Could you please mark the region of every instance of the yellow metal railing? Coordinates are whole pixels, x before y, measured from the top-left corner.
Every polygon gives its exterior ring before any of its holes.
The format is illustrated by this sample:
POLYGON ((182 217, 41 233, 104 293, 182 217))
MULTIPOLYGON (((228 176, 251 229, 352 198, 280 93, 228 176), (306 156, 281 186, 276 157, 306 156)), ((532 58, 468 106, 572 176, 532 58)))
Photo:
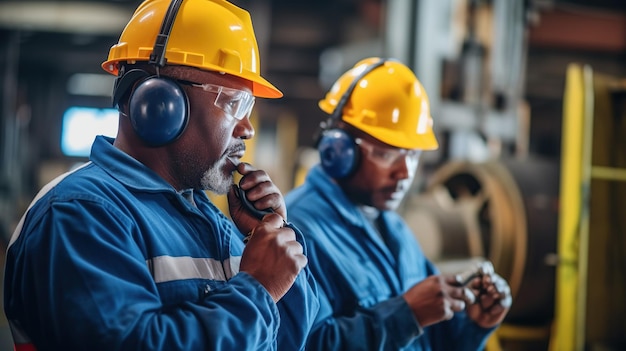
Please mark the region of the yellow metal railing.
POLYGON ((618 195, 618 191, 626 189, 618 182, 626 182, 626 168, 614 167, 624 165, 623 155, 624 125, 620 122, 622 117, 614 118, 612 108, 616 105, 613 100, 610 81, 600 75, 594 75, 590 67, 572 63, 567 70, 564 101, 561 161, 560 207, 557 249, 558 255, 554 327, 549 346, 549 351, 581 351, 594 342, 606 342, 612 340, 623 340, 623 336, 615 338, 618 333, 614 323, 608 323, 620 312, 623 307, 598 301, 598 296, 618 296, 626 288, 614 282, 609 288, 609 283, 621 279, 624 275, 612 267, 616 262, 615 257, 607 258, 606 248, 620 244, 620 238, 624 235, 616 225, 623 223, 623 218, 617 211, 623 201, 618 195), (589 300, 595 300, 594 308, 590 309, 589 300), (593 228, 593 241, 590 241, 590 228, 593 228))

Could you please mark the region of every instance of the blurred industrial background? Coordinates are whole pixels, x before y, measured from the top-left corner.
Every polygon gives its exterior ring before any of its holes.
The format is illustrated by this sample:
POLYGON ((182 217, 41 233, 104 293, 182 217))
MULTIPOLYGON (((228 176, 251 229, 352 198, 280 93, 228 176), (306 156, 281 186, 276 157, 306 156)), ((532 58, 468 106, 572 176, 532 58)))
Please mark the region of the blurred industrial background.
MULTIPOLYGON (((444 270, 455 270, 476 259, 489 259, 510 284, 515 298, 511 313, 486 346, 488 350, 612 351, 626 349, 626 217, 622 213, 626 207, 626 0, 233 0, 251 13, 259 41, 262 73, 286 94, 283 99, 258 101, 253 115, 257 130, 250 161, 267 170, 284 192, 297 185, 317 156, 312 146, 314 133, 325 116, 316 105, 332 82, 361 58, 372 56, 395 57, 412 67, 427 90, 441 149, 423 155, 419 180, 401 209, 429 256, 444 270)), ((113 79, 99 68, 140 0, 97 1, 0 0, 0 233, 2 253, 20 216, 43 183, 85 161, 94 134, 115 134, 117 114, 109 109, 113 79)), ((0 350, 12 349, 4 317, 0 319, 0 350)))

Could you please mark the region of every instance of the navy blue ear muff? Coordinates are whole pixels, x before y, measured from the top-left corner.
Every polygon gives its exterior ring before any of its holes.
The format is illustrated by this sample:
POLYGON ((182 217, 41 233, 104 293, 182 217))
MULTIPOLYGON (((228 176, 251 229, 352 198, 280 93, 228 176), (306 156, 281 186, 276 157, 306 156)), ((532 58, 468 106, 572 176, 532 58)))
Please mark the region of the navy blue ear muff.
POLYGON ((188 117, 189 105, 187 96, 181 87, 172 79, 165 77, 150 76, 139 83, 130 95, 129 102, 129 117, 134 130, 141 139, 149 146, 163 146, 177 139, 185 129, 188 123, 188 117))
POLYGON ((360 150, 353 137, 344 130, 335 127, 337 121, 341 120, 343 110, 356 86, 359 81, 365 77, 368 73, 381 66, 388 60, 381 59, 365 69, 353 80, 340 99, 328 120, 322 123, 323 130, 316 143, 319 152, 321 165, 327 174, 336 179, 342 179, 351 176, 357 168, 360 160, 360 150))
POLYGON ((165 51, 177 12, 182 4, 182 0, 173 0, 168 8, 155 42, 153 50, 148 63, 156 66, 156 76, 140 69, 132 69, 127 72, 122 72, 121 76, 116 80, 113 97, 113 105, 119 109, 119 101, 130 91, 128 103, 128 116, 136 133, 148 146, 157 147, 165 145, 174 141, 183 133, 188 123, 189 115, 189 104, 187 95, 181 87, 172 79, 159 76, 159 68, 166 65, 165 51))
POLYGON ((323 131, 317 146, 319 152, 321 165, 328 175, 336 179, 340 179, 345 178, 352 174, 358 164, 359 156, 359 150, 358 146, 355 142, 353 137, 343 130, 335 128, 323 131))

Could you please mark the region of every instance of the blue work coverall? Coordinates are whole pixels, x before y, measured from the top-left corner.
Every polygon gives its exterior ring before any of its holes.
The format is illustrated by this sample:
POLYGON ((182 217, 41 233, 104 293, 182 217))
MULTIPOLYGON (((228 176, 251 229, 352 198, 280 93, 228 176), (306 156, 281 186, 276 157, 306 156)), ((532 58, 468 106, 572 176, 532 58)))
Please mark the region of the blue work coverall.
POLYGON ((430 275, 439 273, 436 268, 426 257, 410 229, 399 215, 392 211, 382 211, 381 216, 382 232, 380 236, 355 204, 348 200, 341 189, 318 165, 311 169, 304 184, 288 193, 285 197, 291 221, 304 233, 308 247, 309 265, 319 285, 320 310, 307 345, 307 350, 422 350, 483 350, 488 335, 494 330, 482 328, 469 319, 465 313, 456 313, 453 319, 423 328, 418 323, 401 294, 430 275))
POLYGON ((247 273, 239 272, 239 264, 244 247, 242 236, 232 222, 215 207, 203 191, 189 191, 194 201, 189 201, 155 173, 136 160, 112 146, 113 139, 98 136, 92 148, 91 161, 80 168, 60 176, 41 190, 19 224, 8 248, 5 275, 4 308, 16 342, 32 342, 38 350, 264 350, 302 350, 318 309, 317 288, 307 267, 302 271, 288 293, 276 304, 260 283, 247 273))

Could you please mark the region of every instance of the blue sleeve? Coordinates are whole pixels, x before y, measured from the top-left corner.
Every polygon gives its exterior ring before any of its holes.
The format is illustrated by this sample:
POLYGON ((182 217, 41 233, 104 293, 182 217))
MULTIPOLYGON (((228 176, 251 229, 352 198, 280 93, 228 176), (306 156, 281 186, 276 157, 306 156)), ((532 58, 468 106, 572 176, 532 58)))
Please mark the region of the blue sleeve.
MULTIPOLYGON (((468 317, 464 311, 456 313, 451 320, 442 322, 426 328, 425 331, 431 344, 432 350, 437 351, 473 351, 484 350, 488 337, 496 328, 485 329, 481 327, 468 317)), ((431 262, 427 260, 426 267, 428 275, 440 274, 439 269, 431 262)))
MULTIPOLYGON (((451 321, 443 322, 427 328, 421 328, 408 305, 402 296, 396 296, 369 307, 358 306, 347 313, 335 310, 334 296, 342 294, 337 288, 334 278, 338 272, 334 271, 333 258, 329 256, 327 246, 332 244, 332 240, 326 241, 322 239, 330 236, 323 235, 324 231, 339 231, 343 229, 328 227, 306 215, 297 216, 297 211, 291 208, 291 218, 307 234, 309 264, 317 279, 320 309, 307 343, 307 350, 319 351, 384 350, 400 350, 404 349, 442 351, 474 351, 483 349, 490 331, 479 327, 463 313, 458 313, 451 321)), ((432 263, 425 260, 425 275, 437 274, 438 270, 432 263)), ((343 224, 330 224, 331 226, 343 224)))
POLYGON ((448 321, 442 322, 427 328, 425 331, 431 341, 432 350, 437 351, 475 351, 484 350, 488 337, 496 328, 485 329, 481 327, 469 318, 465 312, 455 313, 455 317, 448 321))
MULTIPOLYGON (((345 351, 356 350, 399 350, 414 341, 422 332, 409 307, 401 296, 395 297, 368 308, 360 308, 352 315, 334 315, 333 308, 328 296, 325 292, 333 289, 333 274, 327 271, 328 263, 328 258, 323 255, 323 247, 317 247, 317 240, 307 240, 308 248, 309 265, 312 271, 317 273, 317 282, 320 287, 318 291, 318 299, 321 306, 307 343, 307 350, 322 350, 326 351, 339 350, 345 351)), ((301 229, 306 232, 308 238, 315 237, 320 229, 318 223, 300 217, 298 223, 301 229)))
MULTIPOLYGON (((359 308, 351 315, 333 315, 332 304, 322 288, 318 292, 320 304, 320 310, 307 345, 307 350, 343 350, 347 351, 356 350, 399 350, 407 347, 412 350, 453 351, 483 351, 488 337, 495 328, 489 329, 482 328, 470 319, 464 312, 456 313, 452 320, 439 323, 422 329, 415 318, 410 308, 402 296, 393 297, 369 308, 359 308)), ((316 272, 324 272, 321 263, 325 259, 314 255, 317 250, 313 249, 309 255, 316 272)), ((429 275, 439 272, 433 264, 427 263, 427 270, 429 275)), ((331 289, 332 278, 318 282, 327 289, 331 289)), ((309 241, 310 249, 315 244, 309 241)))
POLYGON ((416 337, 420 336, 422 332, 404 299, 400 296, 392 298, 370 308, 360 310, 349 316, 332 316, 332 309, 324 293, 320 289, 320 312, 319 317, 309 337, 307 350, 349 351, 354 350, 399 350, 414 342, 416 337))
MULTIPOLYGON (((319 310, 318 293, 317 285, 307 265, 298 276, 294 284, 288 292, 277 304, 281 318, 278 336, 278 350, 305 350, 306 340, 319 310)), ((286 224, 295 231, 297 239, 303 247, 305 256, 308 256, 307 247, 302 234, 299 229, 292 224, 286 224)))
POLYGON ((30 331, 30 337, 39 351, 51 349, 80 350, 274 350, 280 321, 279 312, 270 296, 258 282, 246 273, 238 273, 223 287, 204 295, 199 292, 197 301, 183 301, 178 304, 163 306, 156 285, 147 267, 145 258, 132 235, 137 235, 133 222, 115 208, 89 200, 82 200, 42 205, 28 214, 27 226, 23 228, 22 233, 9 249, 4 284, 14 290, 5 291, 5 309, 8 319, 18 319, 24 329, 30 331), (16 315, 11 307, 20 305, 20 315, 16 315), (49 345, 40 340, 55 340, 57 345, 49 345))

